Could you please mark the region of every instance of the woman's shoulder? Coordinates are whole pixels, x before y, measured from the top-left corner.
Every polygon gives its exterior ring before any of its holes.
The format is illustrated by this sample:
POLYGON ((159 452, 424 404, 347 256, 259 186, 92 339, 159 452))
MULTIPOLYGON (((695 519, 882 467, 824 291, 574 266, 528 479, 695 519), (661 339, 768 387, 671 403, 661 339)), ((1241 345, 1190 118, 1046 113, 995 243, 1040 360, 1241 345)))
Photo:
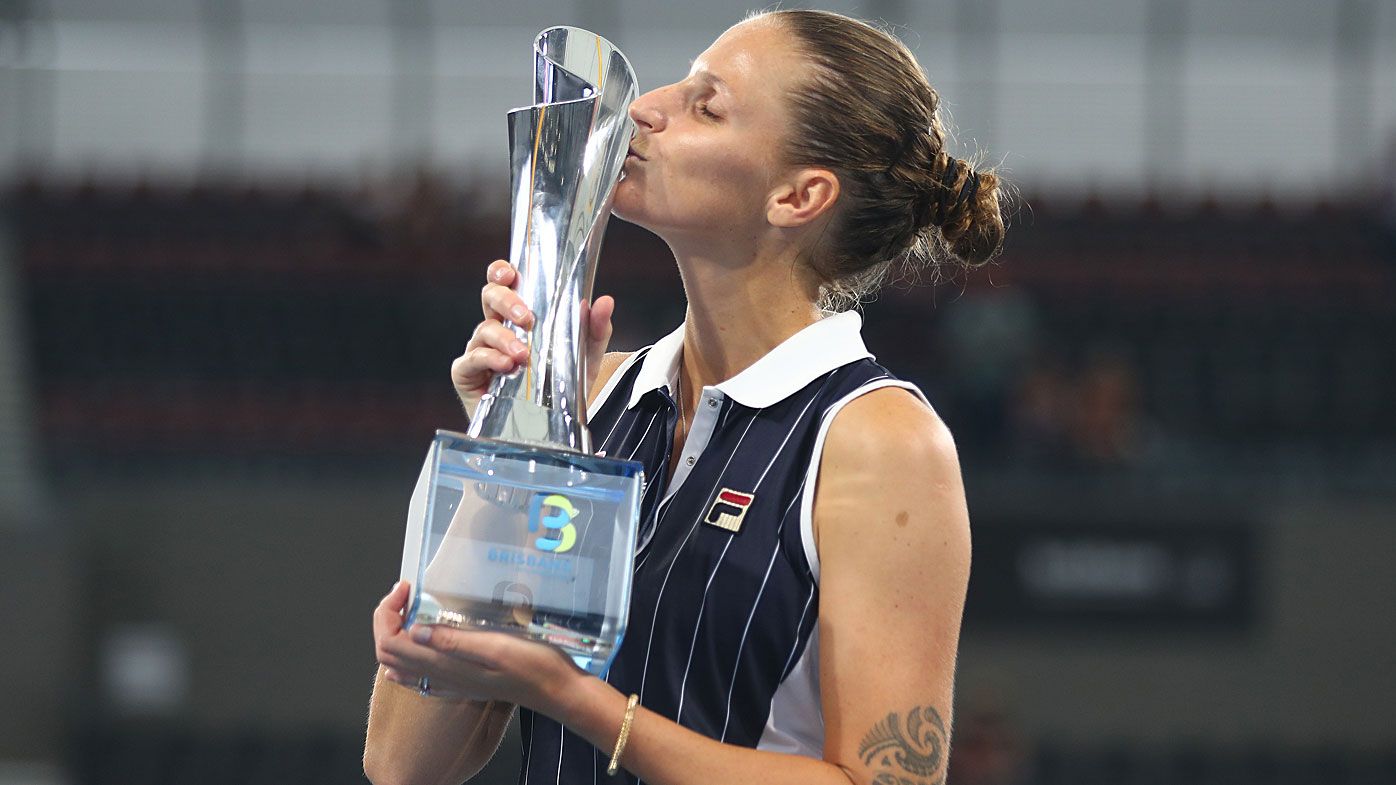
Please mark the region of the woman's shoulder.
POLYGON ((895 470, 903 468, 921 471, 930 468, 958 471, 958 461, 953 436, 948 427, 925 399, 912 389, 901 384, 887 384, 857 395, 841 408, 830 424, 824 454, 849 465, 873 465, 895 470))
MULTIPOLYGON (((849 402, 832 421, 820 462, 819 479, 812 506, 812 535, 821 562, 826 552, 852 564, 868 564, 892 544, 922 552, 938 543, 968 543, 968 522, 965 494, 956 448, 950 430, 930 406, 914 391, 896 385, 872 389, 849 402)), ((968 560, 968 547, 946 557, 957 563, 968 560)))

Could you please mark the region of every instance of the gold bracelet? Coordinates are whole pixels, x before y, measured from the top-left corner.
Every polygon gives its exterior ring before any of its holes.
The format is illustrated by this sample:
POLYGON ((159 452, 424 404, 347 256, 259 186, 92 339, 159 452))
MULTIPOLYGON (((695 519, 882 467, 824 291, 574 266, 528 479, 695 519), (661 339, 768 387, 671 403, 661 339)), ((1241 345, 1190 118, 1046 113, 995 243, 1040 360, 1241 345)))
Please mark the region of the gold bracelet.
POLYGON ((613 775, 617 772, 621 754, 627 742, 639 698, 638 694, 630 694, 626 710, 617 741, 607 771, 607 775, 613 775))

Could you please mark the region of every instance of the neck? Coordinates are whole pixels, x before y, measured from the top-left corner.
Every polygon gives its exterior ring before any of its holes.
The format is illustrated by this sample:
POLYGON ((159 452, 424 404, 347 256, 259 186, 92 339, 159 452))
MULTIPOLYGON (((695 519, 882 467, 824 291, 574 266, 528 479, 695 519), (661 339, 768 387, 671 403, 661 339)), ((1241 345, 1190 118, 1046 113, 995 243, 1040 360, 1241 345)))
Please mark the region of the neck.
POLYGON ((686 314, 681 369, 685 403, 697 400, 702 387, 719 383, 740 373, 782 342, 821 318, 815 303, 819 288, 792 248, 756 249, 719 248, 716 252, 689 251, 671 244, 676 256, 688 304, 686 314))

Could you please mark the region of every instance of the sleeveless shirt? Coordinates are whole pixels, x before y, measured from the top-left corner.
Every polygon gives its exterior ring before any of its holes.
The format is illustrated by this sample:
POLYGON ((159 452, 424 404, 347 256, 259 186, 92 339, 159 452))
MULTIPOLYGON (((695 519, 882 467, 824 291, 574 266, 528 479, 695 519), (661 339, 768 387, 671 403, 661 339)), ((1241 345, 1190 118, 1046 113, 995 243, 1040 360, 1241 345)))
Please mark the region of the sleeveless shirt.
MULTIPOLYGON (((814 489, 823 444, 834 415, 855 397, 885 386, 903 387, 926 399, 914 385, 897 379, 875 362, 860 338, 861 316, 846 311, 809 325, 729 380, 702 390, 673 478, 667 478, 678 414, 673 394, 683 342, 683 327, 631 355, 614 373, 588 409, 595 448, 609 456, 642 461, 645 477, 628 627, 605 679, 623 694, 639 693, 641 706, 724 743, 823 758, 823 724, 820 704, 817 625, 819 564, 812 536, 814 489)), ((638 782, 628 771, 606 776, 610 750, 601 750, 545 715, 520 708, 523 761, 519 781, 524 785, 638 782)))

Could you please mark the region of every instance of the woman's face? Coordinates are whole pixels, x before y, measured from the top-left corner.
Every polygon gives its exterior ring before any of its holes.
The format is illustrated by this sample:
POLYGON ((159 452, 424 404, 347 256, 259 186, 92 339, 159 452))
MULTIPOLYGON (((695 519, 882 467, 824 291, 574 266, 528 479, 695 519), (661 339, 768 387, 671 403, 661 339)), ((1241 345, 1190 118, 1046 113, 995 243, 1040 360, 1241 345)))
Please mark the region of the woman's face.
POLYGON ((765 204, 779 170, 779 152, 788 129, 785 95, 803 62, 775 21, 759 18, 732 27, 694 61, 687 79, 646 93, 633 103, 629 112, 638 129, 624 166, 625 177, 616 189, 613 213, 661 235, 754 232, 765 226, 765 204))

